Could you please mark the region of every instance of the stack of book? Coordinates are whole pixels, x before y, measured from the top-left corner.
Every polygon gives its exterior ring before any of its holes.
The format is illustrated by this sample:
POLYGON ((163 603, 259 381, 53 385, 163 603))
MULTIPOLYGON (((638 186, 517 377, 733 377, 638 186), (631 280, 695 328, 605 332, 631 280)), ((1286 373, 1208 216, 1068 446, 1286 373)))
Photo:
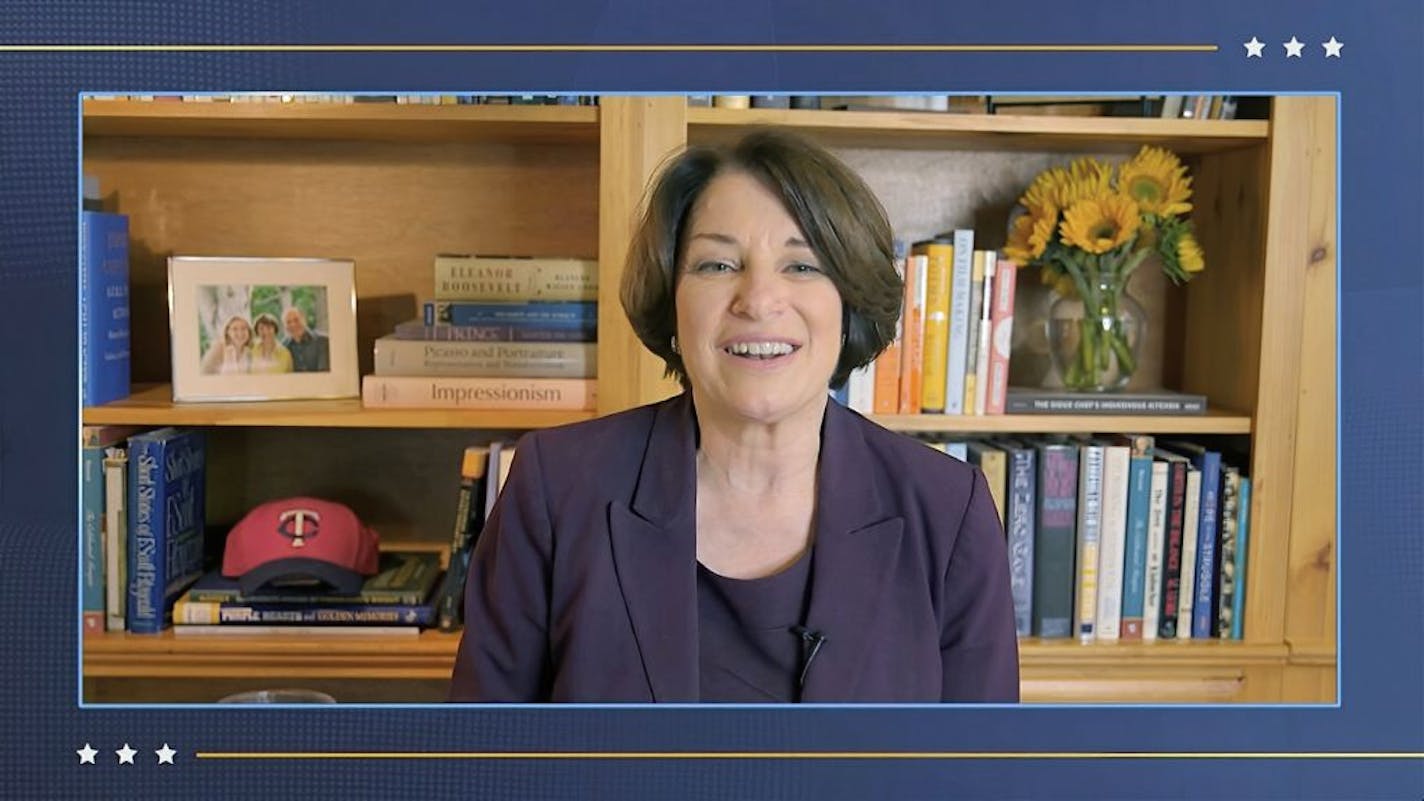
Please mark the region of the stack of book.
POLYGON ((243 595, 237 579, 224 577, 219 569, 206 573, 174 604, 172 615, 176 635, 225 634, 414 634, 435 622, 433 591, 442 572, 439 552, 392 550, 381 553, 378 572, 367 579, 358 595, 337 595, 321 590, 324 585, 292 586, 255 595, 243 595))
POLYGON ((494 506, 507 477, 515 455, 515 444, 507 441, 495 441, 487 445, 472 445, 467 447, 462 455, 460 488, 458 493, 450 551, 449 569, 436 595, 434 604, 438 626, 442 631, 451 631, 460 627, 463 620, 464 593, 472 551, 494 506))
POLYGON ((904 279, 903 311, 898 335, 873 363, 853 372, 844 388, 836 393, 839 400, 860 413, 883 415, 941 414, 958 415, 1004 414, 1005 408, 1018 266, 995 251, 975 250, 973 230, 958 230, 906 247, 901 241, 896 243, 896 265, 904 279))
POLYGON ((441 255, 434 260, 434 299, 424 304, 423 318, 398 324, 394 332, 375 341, 374 374, 363 378, 363 405, 371 407, 586 410, 595 408, 597 298, 597 262, 570 258, 526 258, 441 255))

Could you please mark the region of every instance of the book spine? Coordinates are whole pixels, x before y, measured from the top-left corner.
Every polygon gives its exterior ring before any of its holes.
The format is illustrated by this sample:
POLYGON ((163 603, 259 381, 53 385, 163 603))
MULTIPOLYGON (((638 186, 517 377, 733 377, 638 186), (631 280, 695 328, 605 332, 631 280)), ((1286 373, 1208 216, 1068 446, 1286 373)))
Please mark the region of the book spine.
POLYGON ((596 303, 585 302, 545 303, 541 302, 519 303, 471 303, 452 301, 429 301, 423 304, 423 319, 426 325, 446 324, 464 326, 501 325, 547 328, 571 328, 580 329, 596 327, 597 319, 596 303))
POLYGON ((944 410, 946 414, 962 414, 965 382, 968 341, 968 323, 974 255, 973 249, 974 231, 966 229, 954 231, 954 248, 951 279, 949 318, 945 375, 945 403, 944 410))
POLYGON ((1070 445, 1042 445, 1038 452, 1038 516, 1034 550, 1032 629, 1034 635, 1044 638, 1068 638, 1074 634, 1073 600, 1078 460, 1077 449, 1070 445))
POLYGON ((589 343, 436 342, 404 339, 388 336, 376 339, 374 345, 374 373, 379 375, 544 378, 593 378, 596 374, 596 344, 589 343))
POLYGON ((1015 446, 1009 453, 1008 543, 1011 585, 1016 631, 1019 636, 1030 636, 1032 628, 1034 552, 1035 480, 1035 455, 1033 450, 1015 446))
POLYGON ((917 252, 927 255, 925 316, 922 364, 922 392, 920 402, 921 410, 926 413, 944 413, 949 329, 949 312, 954 252, 952 244, 939 242, 917 244, 917 252))
POLYGON ((992 326, 989 377, 986 399, 986 414, 1004 414, 1007 390, 1014 315, 1014 304, 1017 273, 1017 266, 1011 261, 1000 259, 997 263, 994 286, 994 304, 991 313, 992 326))
MULTIPOLYGON (((878 415, 892 415, 898 413, 899 405, 899 378, 902 368, 905 319, 905 311, 902 307, 902 313, 897 320, 895 337, 880 354, 875 361, 875 380, 873 396, 873 412, 878 415)), ((897 240, 894 245, 895 249, 895 268, 903 283, 908 267, 904 244, 897 240)))
POLYGON ((434 262, 435 300, 465 301, 596 301, 598 286, 597 261, 578 259, 527 258, 505 258, 441 255, 434 262))
POLYGON ((853 370, 848 379, 848 396, 850 408, 862 414, 872 414, 874 409, 874 399, 876 363, 872 362, 864 366, 853 370))
POLYGON ((88 406, 100 405, 128 396, 130 388, 130 332, 128 282, 128 218, 123 215, 85 210, 82 214, 80 281, 80 341, 82 372, 82 405, 88 406))
POLYGON ((125 609, 127 598, 127 546, 128 538, 127 449, 123 445, 106 450, 104 462, 105 486, 105 584, 106 630, 121 632, 125 627, 125 609))
POLYGON ((985 251, 985 271, 978 333, 975 390, 972 413, 980 415, 986 414, 986 401, 989 382, 989 365, 992 353, 992 327, 993 291, 997 266, 997 253, 993 251, 985 251))
POLYGON ((163 518, 167 500, 167 485, 163 478, 163 443, 134 437, 130 441, 129 464, 129 503, 131 518, 128 552, 128 600, 125 619, 127 630, 133 633, 156 633, 162 629, 162 589, 166 582, 166 561, 160 555, 166 544, 163 518))
POLYGON ((1163 639, 1174 639, 1177 635, 1177 612, 1180 602, 1183 537, 1183 507, 1185 502, 1186 464, 1181 462, 1166 462, 1168 473, 1168 486, 1162 578, 1160 601, 1158 636, 1163 639))
POLYGON ((1193 467, 1187 473, 1187 478, 1183 516, 1183 543, 1180 591, 1176 629, 1179 640, 1192 638, 1192 624, 1193 606, 1196 589, 1196 571, 1200 520, 1201 472, 1193 467))
POLYGON ((920 410, 918 400, 921 396, 923 379, 923 294, 919 291, 927 266, 927 259, 922 253, 907 257, 904 280, 902 342, 898 414, 918 414, 920 410))
POLYGON ((1138 414, 1179 415, 1196 415, 1205 413, 1205 401, 1199 398, 1169 399, 1097 398, 1088 396, 1068 398, 1046 397, 1030 395, 1010 395, 1007 399, 1007 412, 1011 414, 1091 414, 1114 415, 1138 414))
POLYGON ((421 321, 408 321, 396 325, 392 335, 395 339, 408 340, 474 342, 594 342, 596 338, 596 327, 566 327, 520 326, 504 324, 492 325, 460 326, 441 324, 428 325, 421 321))
POLYGON ((977 367, 979 359, 979 335, 981 312, 984 305, 983 295, 986 251, 976 250, 973 254, 973 267, 969 292, 967 347, 964 375, 964 394, 962 404, 962 414, 970 415, 977 414, 975 399, 977 391, 977 367))
POLYGON ((1081 448, 1077 537, 1077 591, 1075 597, 1075 617, 1079 641, 1089 643, 1095 639, 1096 607, 1099 582, 1099 561, 1104 453, 1103 447, 1098 445, 1086 445, 1081 448))
POLYGON ((1218 552, 1218 564, 1217 619, 1214 629, 1215 636, 1224 639, 1230 638, 1234 608, 1237 575, 1235 562, 1238 542, 1238 524, 1240 475, 1238 467, 1223 467, 1223 478, 1221 490, 1220 545, 1218 552))
POLYGON ((1162 582, 1166 533, 1166 513, 1169 475, 1168 464, 1161 462, 1151 462, 1150 499, 1148 513, 1147 554, 1144 594, 1144 607, 1142 637, 1144 641, 1156 641, 1160 630, 1162 582))
POLYGON ((1126 535, 1124 545, 1122 613, 1121 624, 1121 640, 1141 641, 1143 637, 1145 586, 1152 462, 1149 457, 1131 456, 1129 468, 1126 535))
POLYGON ((450 548, 449 565, 443 582, 437 593, 436 615, 440 630, 452 631, 462 623, 465 580, 468 572, 470 552, 483 524, 482 481, 487 474, 489 449, 481 446, 468 446, 463 454, 461 468, 461 483, 457 498, 457 507, 450 548))
POLYGON ((1120 639, 1121 629, 1124 563, 1129 479, 1129 449, 1124 446, 1105 446, 1104 451, 1104 470, 1099 555, 1097 617, 1095 629, 1097 640, 1116 641, 1120 639))
POLYGON ((264 604, 243 602, 227 603, 204 603, 183 599, 174 604, 173 618, 174 624, 191 625, 262 625, 285 624, 308 625, 400 625, 426 627, 431 626, 435 618, 430 605, 329 605, 264 604))
POLYGON ((105 500, 104 496, 105 482, 102 447, 88 446, 82 450, 81 469, 82 473, 81 496, 82 520, 81 562, 82 590, 82 625, 85 634, 105 630, 104 544, 105 500))
POLYGON ((1219 527, 1221 472, 1220 453, 1212 451, 1204 451, 1195 457, 1202 476, 1202 485, 1199 515, 1200 520, 1197 545, 1196 584, 1193 601, 1192 638, 1210 638, 1216 621, 1215 584, 1219 527))
POLYGON ((1238 512, 1238 538, 1235 562, 1236 591, 1233 600, 1233 611, 1229 637, 1234 640, 1243 640, 1245 601, 1248 574, 1247 570, 1250 527, 1251 487, 1251 480, 1244 476, 1240 478, 1238 512))
POLYGON ((457 408, 495 410, 500 409, 591 410, 595 408, 595 381, 591 379, 529 379, 385 376, 367 375, 362 378, 362 400, 364 406, 372 408, 457 408))

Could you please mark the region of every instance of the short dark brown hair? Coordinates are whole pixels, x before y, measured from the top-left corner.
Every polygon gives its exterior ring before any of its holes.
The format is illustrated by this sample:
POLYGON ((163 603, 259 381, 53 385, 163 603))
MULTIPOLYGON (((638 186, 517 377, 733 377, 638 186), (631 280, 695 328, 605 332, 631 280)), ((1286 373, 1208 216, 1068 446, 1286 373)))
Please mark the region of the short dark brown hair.
POLYGON ((831 153, 803 138, 775 129, 757 129, 729 147, 690 147, 668 161, 652 184, 635 230, 621 282, 619 298, 639 340, 666 363, 668 373, 689 386, 683 359, 670 346, 676 330, 675 291, 690 213, 698 198, 715 177, 732 170, 748 173, 775 195, 798 225, 842 299, 845 341, 831 380, 831 387, 842 386, 852 370, 870 363, 894 338, 902 304, 904 283, 896 267, 892 229, 882 205, 860 177, 831 153))

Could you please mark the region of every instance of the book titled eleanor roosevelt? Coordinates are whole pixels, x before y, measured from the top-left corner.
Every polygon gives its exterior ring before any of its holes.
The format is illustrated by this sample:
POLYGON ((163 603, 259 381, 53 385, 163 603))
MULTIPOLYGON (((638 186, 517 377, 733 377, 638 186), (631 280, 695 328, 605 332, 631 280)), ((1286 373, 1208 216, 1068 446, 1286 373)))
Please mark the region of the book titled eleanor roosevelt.
POLYGON ((428 408, 498 410, 591 410, 595 408, 595 379, 538 379, 475 377, 434 377, 367 375, 362 380, 362 406, 376 408, 428 408))

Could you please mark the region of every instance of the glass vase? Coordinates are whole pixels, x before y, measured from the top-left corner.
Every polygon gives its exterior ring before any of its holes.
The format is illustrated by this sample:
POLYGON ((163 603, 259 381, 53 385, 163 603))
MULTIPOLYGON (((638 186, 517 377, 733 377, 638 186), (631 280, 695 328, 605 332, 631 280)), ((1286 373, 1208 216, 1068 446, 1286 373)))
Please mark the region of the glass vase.
POLYGON ((1087 285, 1089 297, 1057 294, 1050 308, 1047 324, 1047 336, 1053 361, 1065 389, 1086 392, 1111 392, 1125 388, 1138 364, 1138 346, 1146 325, 1144 308, 1126 292, 1123 285, 1108 280, 1087 285))

